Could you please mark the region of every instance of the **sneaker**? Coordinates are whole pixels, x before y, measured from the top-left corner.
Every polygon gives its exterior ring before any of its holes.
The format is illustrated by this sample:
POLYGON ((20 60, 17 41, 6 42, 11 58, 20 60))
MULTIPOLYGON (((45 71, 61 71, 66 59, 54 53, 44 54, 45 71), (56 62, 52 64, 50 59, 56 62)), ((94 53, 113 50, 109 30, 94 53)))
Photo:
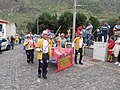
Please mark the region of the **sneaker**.
POLYGON ((80 62, 79 64, 82 65, 84 64, 80 62))
POLYGON ((109 60, 110 63, 112 63, 112 60, 109 60))
POLYGON ((47 76, 43 76, 44 79, 47 79, 47 76))
POLYGON ((41 78, 41 74, 38 74, 38 78, 41 78))
POLYGON ((106 60, 106 62, 110 62, 110 60, 106 60))
POLYGON ((113 64, 117 65, 120 64, 118 63, 120 62, 117 62, 113 64))

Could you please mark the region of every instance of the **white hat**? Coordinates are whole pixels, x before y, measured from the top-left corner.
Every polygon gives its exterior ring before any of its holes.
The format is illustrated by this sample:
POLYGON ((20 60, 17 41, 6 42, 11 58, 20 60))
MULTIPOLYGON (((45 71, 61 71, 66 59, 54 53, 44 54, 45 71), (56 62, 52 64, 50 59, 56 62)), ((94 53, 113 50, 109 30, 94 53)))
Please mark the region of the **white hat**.
POLYGON ((61 36, 65 36, 64 32, 63 34, 62 32, 61 36))
POLYGON ((48 36, 48 32, 49 31, 45 30, 44 29, 43 34, 47 34, 48 36))

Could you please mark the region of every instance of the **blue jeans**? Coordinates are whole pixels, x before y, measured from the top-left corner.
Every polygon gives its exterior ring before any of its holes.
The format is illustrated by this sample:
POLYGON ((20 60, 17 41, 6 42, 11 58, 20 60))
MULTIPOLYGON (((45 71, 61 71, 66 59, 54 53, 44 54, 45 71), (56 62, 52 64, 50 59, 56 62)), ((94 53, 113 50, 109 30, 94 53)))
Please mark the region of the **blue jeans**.
POLYGON ((14 47, 14 42, 11 42, 12 50, 14 47))
POLYGON ((87 46, 90 46, 91 35, 89 34, 87 34, 87 46))
POLYGON ((83 37, 83 43, 85 43, 86 45, 87 41, 87 37, 83 37))
POLYGON ((102 41, 102 33, 98 33, 97 35, 98 39, 98 42, 102 41))
POLYGON ((107 33, 107 31, 103 31, 102 33, 104 37, 104 42, 108 41, 107 40, 108 31, 107 33))

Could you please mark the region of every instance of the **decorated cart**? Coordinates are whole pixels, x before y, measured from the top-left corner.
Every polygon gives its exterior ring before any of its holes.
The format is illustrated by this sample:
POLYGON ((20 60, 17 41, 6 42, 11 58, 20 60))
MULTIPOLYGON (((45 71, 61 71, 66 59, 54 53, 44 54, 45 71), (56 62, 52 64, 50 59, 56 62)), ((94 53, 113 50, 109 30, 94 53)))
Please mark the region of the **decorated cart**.
POLYGON ((65 69, 66 68, 67 68, 73 65, 73 52, 72 48, 67 48, 55 47, 51 47, 52 53, 52 57, 49 62, 52 63, 58 64, 57 65, 57 70, 54 72, 58 72, 65 69))

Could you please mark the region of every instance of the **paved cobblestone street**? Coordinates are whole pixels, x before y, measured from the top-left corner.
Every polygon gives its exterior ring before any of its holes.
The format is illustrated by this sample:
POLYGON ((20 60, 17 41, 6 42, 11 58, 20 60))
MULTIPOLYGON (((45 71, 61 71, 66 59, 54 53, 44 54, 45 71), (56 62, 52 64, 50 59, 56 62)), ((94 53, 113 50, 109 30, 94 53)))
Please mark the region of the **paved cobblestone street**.
POLYGON ((37 82, 37 70, 38 62, 37 64, 36 54, 34 60, 34 64, 27 64, 26 61, 25 51, 22 50, 22 45, 18 45, 17 47, 16 45, 14 50, 6 51, 5 50, 1 56, 0 54, 0 90, 120 90, 120 67, 117 66, 112 63, 102 62, 99 61, 95 62, 90 60, 93 58, 84 57, 84 64, 83 66, 79 65, 74 65, 74 66, 64 70, 57 73, 54 72, 55 68, 55 65, 50 64, 49 67, 48 75, 48 79, 46 80, 45 81, 42 77, 40 80, 40 83, 37 82))

